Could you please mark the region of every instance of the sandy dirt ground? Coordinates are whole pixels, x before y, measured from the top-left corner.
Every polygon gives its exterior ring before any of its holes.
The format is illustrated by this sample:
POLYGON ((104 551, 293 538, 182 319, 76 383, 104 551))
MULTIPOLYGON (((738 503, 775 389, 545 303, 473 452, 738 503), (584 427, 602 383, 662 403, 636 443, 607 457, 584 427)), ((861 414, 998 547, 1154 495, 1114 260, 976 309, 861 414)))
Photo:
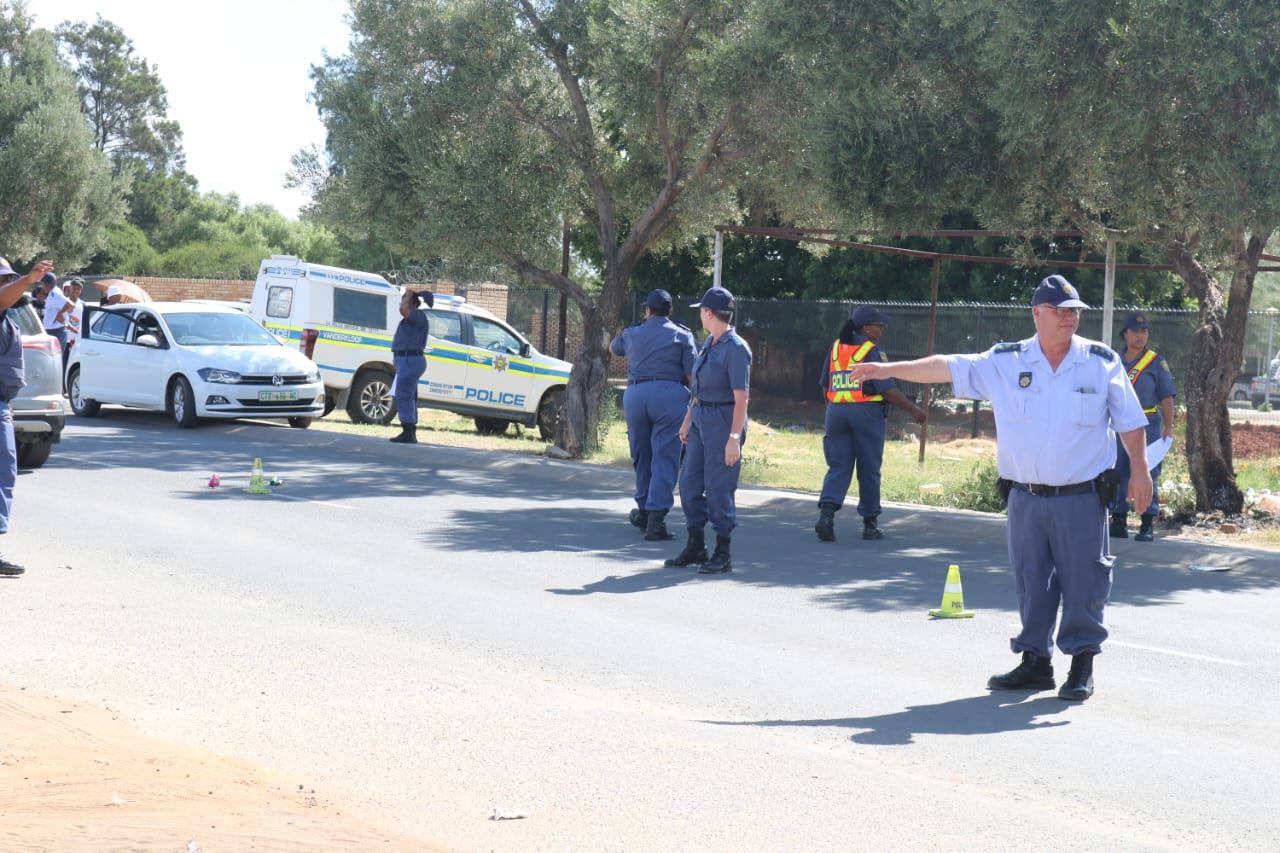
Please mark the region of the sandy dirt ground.
POLYGON ((285 779, 253 765, 139 734, 107 708, 30 694, 16 687, 0 684, 0 850, 114 853, 253 851, 440 851, 444 848, 381 830, 351 813, 303 780, 285 779))

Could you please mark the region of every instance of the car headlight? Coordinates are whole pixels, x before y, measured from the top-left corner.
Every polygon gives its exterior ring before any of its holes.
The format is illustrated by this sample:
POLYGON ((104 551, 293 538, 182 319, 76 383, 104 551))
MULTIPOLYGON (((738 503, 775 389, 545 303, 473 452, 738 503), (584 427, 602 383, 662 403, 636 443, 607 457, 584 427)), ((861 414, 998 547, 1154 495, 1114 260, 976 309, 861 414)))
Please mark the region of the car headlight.
POLYGON ((241 382, 241 375, 234 371, 216 368, 203 368, 197 371, 198 375, 205 381, 211 383, 227 383, 232 384, 241 382))
POLYGON ((308 383, 315 383, 321 381, 321 375, 318 369, 315 369, 308 373, 306 378, 308 383))

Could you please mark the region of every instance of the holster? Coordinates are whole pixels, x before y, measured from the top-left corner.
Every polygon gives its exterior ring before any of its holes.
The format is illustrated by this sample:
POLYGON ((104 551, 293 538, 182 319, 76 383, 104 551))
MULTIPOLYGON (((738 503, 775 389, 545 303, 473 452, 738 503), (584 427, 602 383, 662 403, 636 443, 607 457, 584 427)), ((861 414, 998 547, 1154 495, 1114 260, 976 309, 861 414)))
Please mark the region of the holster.
POLYGON ((1121 498, 1118 494, 1119 480, 1116 469, 1112 468, 1102 471, 1095 479, 1095 491, 1103 507, 1118 506, 1121 498))
POLYGON ((1001 505, 1007 508, 1013 481, 1005 478, 997 478, 996 483, 996 489, 1001 505))

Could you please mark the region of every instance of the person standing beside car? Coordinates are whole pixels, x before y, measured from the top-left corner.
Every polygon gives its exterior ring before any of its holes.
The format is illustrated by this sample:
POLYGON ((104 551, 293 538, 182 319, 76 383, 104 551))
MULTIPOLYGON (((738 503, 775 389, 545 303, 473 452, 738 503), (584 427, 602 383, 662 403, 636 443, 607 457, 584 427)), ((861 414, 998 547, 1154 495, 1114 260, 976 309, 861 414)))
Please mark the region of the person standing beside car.
POLYGON ((41 278, 40 286, 44 293, 43 323, 46 332, 57 339, 64 354, 64 360, 67 347, 67 317, 74 308, 59 286, 57 276, 50 271, 41 278))
POLYGON ((667 290, 655 289, 646 297, 645 320, 629 327, 612 340, 610 348, 615 355, 626 357, 628 362, 628 384, 623 400, 631 458, 635 475, 634 499, 637 505, 630 513, 631 523, 645 531, 645 540, 654 541, 672 539, 664 520, 674 503, 674 489, 679 470, 681 441, 679 433, 681 421, 688 407, 692 368, 697 355, 697 344, 690 329, 670 319, 672 300, 667 290))
POLYGON ((401 427, 401 432, 389 440, 395 443, 417 443, 416 430, 418 415, 417 398, 418 382, 426 370, 425 354, 429 325, 427 314, 421 308, 424 299, 430 309, 434 304, 434 296, 429 292, 418 293, 406 290, 400 302, 400 312, 402 319, 398 325, 392 341, 393 361, 395 372, 392 393, 397 405, 401 427))
MULTIPOLYGON (((21 334, 16 324, 5 312, 19 300, 33 283, 52 271, 52 261, 40 261, 24 276, 18 274, 4 258, 0 257, 0 535, 8 533, 14 490, 17 478, 17 452, 10 401, 25 384, 24 365, 21 334)), ((17 576, 24 573, 24 567, 0 556, 0 576, 17 576)))
POLYGON ((64 284, 63 292, 71 306, 70 312, 66 314, 66 344, 63 350, 63 370, 65 374, 71 351, 79 336, 80 328, 83 316, 83 309, 84 305, 80 298, 83 291, 83 282, 79 279, 71 279, 64 284))

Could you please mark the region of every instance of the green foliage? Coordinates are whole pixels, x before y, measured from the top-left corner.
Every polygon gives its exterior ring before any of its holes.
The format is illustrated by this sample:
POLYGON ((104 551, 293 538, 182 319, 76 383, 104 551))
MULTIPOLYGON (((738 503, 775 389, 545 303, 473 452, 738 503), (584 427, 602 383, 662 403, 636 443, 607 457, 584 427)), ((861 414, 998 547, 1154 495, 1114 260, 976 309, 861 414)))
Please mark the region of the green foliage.
POLYGON ((944 506, 981 512, 1004 513, 1006 508, 999 498, 996 486, 998 472, 994 460, 981 460, 973 465, 957 484, 939 494, 925 492, 919 496, 920 501, 928 505, 944 506))
POLYGON ((160 255, 151 247, 141 229, 130 223, 121 221, 114 224, 106 230, 104 245, 100 248, 89 265, 81 271, 87 274, 129 276, 151 276, 160 274, 160 255))

